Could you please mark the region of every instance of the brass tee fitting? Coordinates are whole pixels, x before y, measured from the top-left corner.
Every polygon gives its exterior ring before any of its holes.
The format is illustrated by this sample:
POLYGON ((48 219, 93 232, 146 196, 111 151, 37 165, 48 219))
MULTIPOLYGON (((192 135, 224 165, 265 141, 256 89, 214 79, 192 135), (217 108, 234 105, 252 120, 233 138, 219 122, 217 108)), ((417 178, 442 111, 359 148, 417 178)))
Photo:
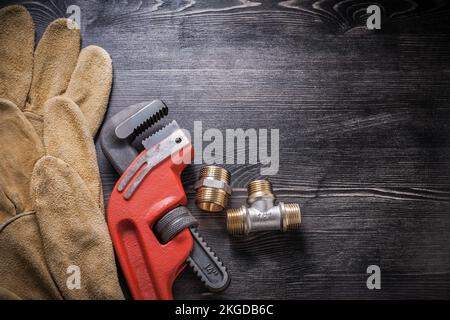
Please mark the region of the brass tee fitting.
POLYGON ((239 208, 227 210, 227 229, 230 234, 235 235, 246 235, 251 232, 258 231, 278 230, 283 232, 296 230, 300 227, 301 221, 301 215, 300 206, 295 203, 286 204, 280 201, 278 205, 274 204, 276 199, 273 193, 272 184, 266 180, 258 180, 250 182, 247 187, 248 195, 247 200, 249 207, 244 205, 239 208))
POLYGON ((202 210, 210 212, 219 212, 224 210, 228 204, 228 200, 232 190, 230 186, 230 173, 226 169, 216 166, 205 166, 200 171, 199 178, 194 187, 196 191, 196 198, 195 203, 202 210))

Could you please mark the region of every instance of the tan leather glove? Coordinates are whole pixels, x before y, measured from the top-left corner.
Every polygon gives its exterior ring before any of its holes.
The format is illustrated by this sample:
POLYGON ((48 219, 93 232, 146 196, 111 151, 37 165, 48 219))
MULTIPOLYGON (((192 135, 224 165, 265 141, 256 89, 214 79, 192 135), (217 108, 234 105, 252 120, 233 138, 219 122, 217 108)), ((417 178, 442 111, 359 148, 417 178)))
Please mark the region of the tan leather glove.
POLYGON ((118 282, 113 250, 103 213, 102 191, 93 138, 103 119, 107 106, 112 80, 112 65, 108 53, 99 47, 90 46, 80 51, 80 34, 78 29, 69 29, 67 19, 59 19, 50 24, 34 52, 34 27, 32 18, 23 6, 10 6, 0 10, 0 298, 45 299, 122 299, 123 295, 118 282), (71 265, 79 268, 80 288, 74 288, 67 284, 72 274, 71 265))

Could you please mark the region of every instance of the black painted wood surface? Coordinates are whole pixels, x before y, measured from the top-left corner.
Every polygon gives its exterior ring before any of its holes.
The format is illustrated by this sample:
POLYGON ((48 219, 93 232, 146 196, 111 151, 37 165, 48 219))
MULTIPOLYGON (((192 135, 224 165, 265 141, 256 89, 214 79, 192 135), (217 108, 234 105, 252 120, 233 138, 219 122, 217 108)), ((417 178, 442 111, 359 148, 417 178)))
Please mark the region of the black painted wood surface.
MULTIPOLYGON (((239 239, 229 237, 226 232, 224 214, 201 214, 193 204, 194 193, 192 189, 200 164, 187 169, 183 176, 192 211, 200 220, 202 234, 228 267, 232 277, 232 283, 227 291, 219 295, 207 293, 191 271, 185 271, 174 286, 175 297, 193 299, 284 298, 450 298, 450 35, 450 6, 447 1, 378 0, 371 3, 382 6, 382 30, 370 31, 365 28, 367 1, 310 0, 270 1, 225 0, 133 1, 78 1, 23 2, 33 15, 39 35, 54 18, 65 16, 68 5, 77 4, 81 9, 83 45, 95 44, 104 47, 112 55, 114 66, 114 82, 108 117, 131 104, 156 98, 163 99, 169 106, 172 114, 186 129, 192 129, 194 119, 203 121, 203 128, 280 128, 280 169, 278 175, 271 177, 278 200, 301 203, 303 215, 302 230, 296 234, 262 233, 239 239), (372 264, 380 265, 382 275, 382 289, 373 291, 366 289, 366 267, 372 264)), ((232 173, 232 206, 242 205, 246 199, 245 185, 253 179, 261 178, 258 165, 225 165, 232 173)), ((99 150, 99 158, 106 199, 118 177, 99 150)))

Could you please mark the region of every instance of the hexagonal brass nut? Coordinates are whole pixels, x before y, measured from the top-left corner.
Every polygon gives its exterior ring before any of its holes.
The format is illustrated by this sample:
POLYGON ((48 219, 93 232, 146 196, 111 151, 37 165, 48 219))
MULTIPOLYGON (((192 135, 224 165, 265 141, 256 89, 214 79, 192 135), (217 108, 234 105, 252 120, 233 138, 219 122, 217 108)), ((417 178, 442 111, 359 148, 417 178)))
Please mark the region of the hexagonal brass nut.
POLYGON ((202 187, 204 187, 220 189, 224 190, 227 194, 231 195, 232 189, 226 182, 210 178, 205 178, 199 180, 195 183, 194 188, 196 190, 202 187))

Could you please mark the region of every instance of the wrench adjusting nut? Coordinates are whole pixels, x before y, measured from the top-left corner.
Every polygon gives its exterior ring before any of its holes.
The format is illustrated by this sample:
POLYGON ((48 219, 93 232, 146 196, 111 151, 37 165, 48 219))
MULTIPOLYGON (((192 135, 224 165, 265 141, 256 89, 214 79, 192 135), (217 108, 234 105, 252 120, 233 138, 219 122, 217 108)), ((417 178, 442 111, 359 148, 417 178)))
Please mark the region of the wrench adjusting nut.
POLYGON ((211 212, 219 212, 224 210, 227 206, 229 197, 231 194, 232 190, 230 186, 230 173, 226 169, 216 166, 205 166, 200 171, 198 180, 195 184, 194 188, 196 191, 196 198, 195 202, 198 208, 204 211, 211 212))

